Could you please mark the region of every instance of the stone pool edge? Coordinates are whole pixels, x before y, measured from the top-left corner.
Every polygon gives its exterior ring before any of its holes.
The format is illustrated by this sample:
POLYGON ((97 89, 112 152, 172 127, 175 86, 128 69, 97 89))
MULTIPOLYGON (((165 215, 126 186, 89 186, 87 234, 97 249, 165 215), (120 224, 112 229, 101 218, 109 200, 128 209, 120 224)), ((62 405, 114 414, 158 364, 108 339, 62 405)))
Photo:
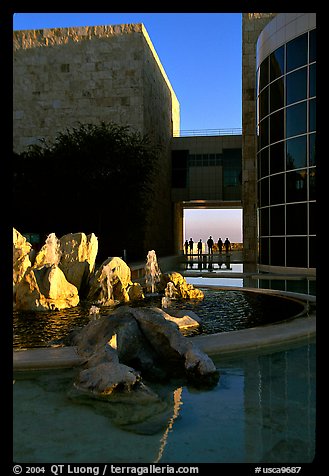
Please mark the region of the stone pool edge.
MULTIPOLYGON (((221 333, 206 335, 200 335, 190 338, 202 351, 210 355, 224 356, 232 356, 237 354, 262 350, 269 350, 284 345, 308 341, 316 336, 316 315, 314 311, 308 317, 300 317, 287 321, 271 325, 221 333)), ((75 367, 84 363, 84 359, 79 356, 76 347, 72 346, 67 347, 49 348, 38 348, 13 351, 13 371, 28 370, 37 370, 75 367)))

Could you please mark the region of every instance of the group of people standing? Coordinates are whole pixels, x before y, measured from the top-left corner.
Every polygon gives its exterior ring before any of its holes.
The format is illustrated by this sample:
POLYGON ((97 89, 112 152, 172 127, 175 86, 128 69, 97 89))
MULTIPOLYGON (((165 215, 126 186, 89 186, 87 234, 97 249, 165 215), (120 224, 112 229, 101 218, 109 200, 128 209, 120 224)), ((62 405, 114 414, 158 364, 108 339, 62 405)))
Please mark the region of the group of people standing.
MULTIPOLYGON (((224 246, 226 254, 227 253, 231 250, 231 243, 230 241, 227 237, 223 243, 222 238, 218 238, 217 245, 219 254, 221 254, 224 246)), ((194 242, 192 238, 189 239, 191 240, 186 240, 184 244, 185 252, 186 256, 188 254, 193 254, 193 248, 194 242)), ((208 241, 207 239, 208 254, 213 255, 214 241, 212 237, 213 236, 209 236, 208 241)), ((203 246, 202 239, 200 239, 197 244, 197 252, 198 256, 202 256, 202 250, 203 246)))

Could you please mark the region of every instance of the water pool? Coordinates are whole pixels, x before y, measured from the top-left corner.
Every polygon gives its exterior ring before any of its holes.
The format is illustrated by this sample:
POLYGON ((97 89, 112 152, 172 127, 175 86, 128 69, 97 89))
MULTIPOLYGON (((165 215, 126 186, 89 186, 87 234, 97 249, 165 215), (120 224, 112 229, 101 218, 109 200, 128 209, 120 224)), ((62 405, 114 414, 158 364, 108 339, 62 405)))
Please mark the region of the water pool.
MULTIPOLYGON (((200 329, 182 331, 184 335, 191 335, 199 333, 208 334, 238 330, 275 323, 289 319, 297 315, 301 315, 307 311, 303 302, 265 293, 234 289, 217 289, 210 287, 200 287, 204 292, 205 298, 201 301, 192 301, 186 300, 172 301, 172 306, 165 310, 170 314, 171 308, 188 309, 192 310, 201 318, 202 322, 200 329)), ((49 347, 59 345, 70 345, 69 335, 71 331, 87 324, 90 319, 89 311, 91 303, 82 303, 77 307, 57 311, 14 311, 13 320, 14 337, 13 344, 15 349, 42 347, 49 347)), ((161 296, 146 299, 132 305, 161 307, 161 296)), ((103 308, 102 312, 111 312, 112 308, 103 308)))
POLYGON ((130 408, 118 407, 93 400, 81 400, 72 398, 71 392, 72 384, 77 369, 25 372, 17 372, 14 377, 13 394, 14 416, 13 425, 14 447, 14 461, 28 463, 153 463, 232 463, 255 462, 303 463, 312 462, 315 452, 315 342, 311 341, 303 345, 270 353, 254 353, 229 359, 213 358, 221 375, 217 386, 213 390, 201 391, 173 383, 161 388, 165 410, 136 421, 131 414, 129 425, 121 417, 130 413, 130 408))

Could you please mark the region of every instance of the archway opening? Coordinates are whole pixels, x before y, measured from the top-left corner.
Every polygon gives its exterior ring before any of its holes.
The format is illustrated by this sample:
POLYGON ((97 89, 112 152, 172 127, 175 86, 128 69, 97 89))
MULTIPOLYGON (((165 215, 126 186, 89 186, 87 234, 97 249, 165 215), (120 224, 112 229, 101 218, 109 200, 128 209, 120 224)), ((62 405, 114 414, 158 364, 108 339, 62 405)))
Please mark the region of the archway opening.
POLYGON ((191 237, 195 244, 201 239, 203 244, 203 252, 206 248, 206 242, 211 235, 216 244, 219 237, 224 241, 227 237, 236 249, 243 249, 243 229, 242 222, 243 212, 242 208, 198 209, 192 209, 185 208, 183 211, 183 240, 190 240, 191 237))

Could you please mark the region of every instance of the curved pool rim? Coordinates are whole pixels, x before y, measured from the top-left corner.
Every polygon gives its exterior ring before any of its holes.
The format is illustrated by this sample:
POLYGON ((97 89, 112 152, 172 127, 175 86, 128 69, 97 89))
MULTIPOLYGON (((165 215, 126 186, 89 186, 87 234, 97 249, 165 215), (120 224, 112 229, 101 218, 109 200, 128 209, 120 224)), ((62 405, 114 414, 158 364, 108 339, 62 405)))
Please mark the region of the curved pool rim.
MULTIPOLYGON (((271 351, 284 346, 307 342, 316 337, 316 309, 309 309, 309 303, 315 303, 317 298, 313 295, 301 294, 292 292, 259 288, 245 288, 229 286, 223 286, 201 285, 202 288, 221 290, 236 290, 250 292, 270 294, 295 300, 303 304, 304 310, 300 313, 286 320, 267 325, 232 331, 210 334, 202 334, 187 338, 193 341, 204 352, 210 355, 229 356, 244 354, 248 352, 271 351), (307 317, 302 316, 309 310, 307 317)), ((13 351, 13 371, 73 367, 83 364, 84 360, 78 353, 76 347, 72 346, 64 347, 40 348, 13 351)))

